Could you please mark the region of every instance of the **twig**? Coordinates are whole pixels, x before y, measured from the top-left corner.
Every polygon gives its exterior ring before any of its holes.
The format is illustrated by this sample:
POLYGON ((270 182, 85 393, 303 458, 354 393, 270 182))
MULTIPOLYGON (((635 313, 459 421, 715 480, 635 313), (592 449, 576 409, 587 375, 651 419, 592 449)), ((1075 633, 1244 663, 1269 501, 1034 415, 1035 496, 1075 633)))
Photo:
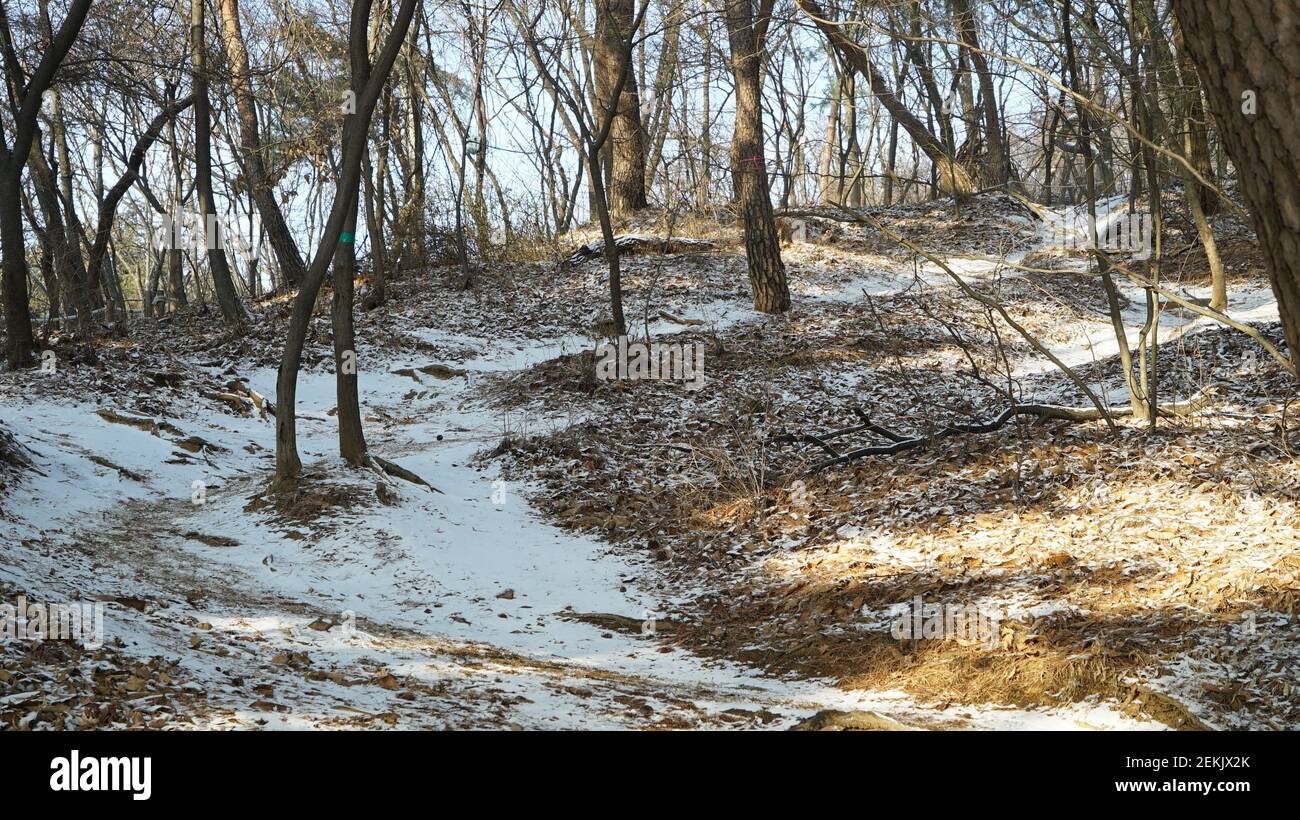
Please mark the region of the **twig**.
MULTIPOLYGON (((983 305, 996 311, 1006 323, 1018 333, 1039 353, 1051 361, 1091 402, 1112 430, 1118 429, 1114 419, 1092 389, 1075 373, 1022 326, 1016 322, 999 302, 978 292, 956 273, 941 259, 898 235, 870 216, 862 215, 861 220, 873 226, 887 237, 937 265, 954 281, 963 292, 983 305)), ((853 216, 854 212, 843 206, 837 207, 853 216)))
MULTIPOLYGON (((1080 408, 1046 404, 1015 404, 1003 410, 994 420, 981 423, 948 425, 932 434, 907 438, 899 438, 888 445, 879 445, 859 448, 813 464, 804 473, 812 474, 836 465, 873 455, 893 455, 960 434, 981 434, 995 431, 1006 425, 1013 418, 1026 415, 1038 418, 1079 422, 1130 416, 1134 413, 1131 405, 1101 409, 1084 407, 1080 408)), ((1211 402, 1218 389, 1218 385, 1209 385, 1187 400, 1162 405, 1157 409, 1160 415, 1168 417, 1186 416, 1201 410, 1211 402)))

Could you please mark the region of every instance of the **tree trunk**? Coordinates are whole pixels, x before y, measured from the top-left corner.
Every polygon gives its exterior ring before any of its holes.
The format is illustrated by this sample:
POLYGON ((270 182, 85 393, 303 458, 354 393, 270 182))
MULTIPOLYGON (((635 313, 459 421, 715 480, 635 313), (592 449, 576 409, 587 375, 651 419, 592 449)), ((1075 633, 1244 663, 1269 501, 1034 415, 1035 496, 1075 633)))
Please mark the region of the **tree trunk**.
POLYGON ((697 193, 697 206, 701 212, 708 208, 711 198, 713 165, 713 147, 711 131, 712 119, 712 111, 710 94, 712 83, 712 50, 709 46, 707 17, 708 7, 708 0, 701 0, 701 21, 699 35, 703 44, 703 71, 701 101, 701 124, 702 172, 697 193))
POLYGON ((612 93, 618 84, 620 70, 627 72, 616 108, 608 145, 605 150, 609 155, 608 204, 613 218, 624 217, 647 207, 645 184, 646 172, 646 139, 640 115, 640 102, 636 72, 632 60, 622 60, 627 44, 633 35, 635 0, 596 0, 595 54, 597 110, 604 110, 610 107, 612 93))
POLYGON ((305 272, 305 264, 298 248, 291 235, 268 178, 263 156, 256 104, 251 85, 249 61, 240 23, 238 0, 219 0, 224 45, 229 66, 240 133, 240 145, 247 177, 247 183, 260 218, 262 227, 270 243, 286 282, 295 288, 299 285, 305 272))
POLYGON ((1250 207, 1275 295, 1292 360, 1300 348, 1300 121, 1296 119, 1295 88, 1300 81, 1296 21, 1300 8, 1296 0, 1173 0, 1172 5, 1182 30, 1187 50, 1197 65, 1210 109, 1217 121, 1224 146, 1237 167, 1240 188, 1250 207))
MULTIPOLYGON (((56 89, 51 89, 52 104, 49 115, 51 144, 56 162, 57 176, 57 188, 54 174, 49 168, 45 170, 54 199, 54 209, 63 213, 60 223, 65 234, 63 245, 67 263, 81 291, 81 298, 90 309, 83 312, 79 310, 80 331, 86 339, 93 335, 97 327, 95 316, 105 304, 101 294, 101 281, 97 269, 88 267, 82 252, 83 229, 77 214, 72 179, 73 175, 62 108, 62 94, 56 89)), ((37 149, 33 155, 39 164, 44 160, 37 149)), ((36 143, 40 143, 39 128, 36 143)))
MULTIPOLYGON (((1174 25, 1174 42, 1177 61, 1175 65, 1182 97, 1179 107, 1182 112, 1184 153, 1187 159, 1203 178, 1211 181, 1214 177, 1209 155, 1207 129, 1201 88, 1195 66, 1189 55, 1180 28, 1174 25)), ((1212 282, 1211 309, 1226 312, 1228 301, 1225 269, 1208 216, 1215 212, 1219 204, 1217 195, 1210 186, 1201 184, 1181 163, 1179 167, 1184 185, 1184 196, 1206 256, 1212 282)))
POLYGON ((1004 144, 997 92, 987 60, 980 48, 977 22, 970 0, 951 0, 958 19, 957 23, 960 39, 968 48, 970 59, 977 76, 983 103, 984 125, 986 144, 986 182, 991 185, 1000 185, 1009 181, 1008 158, 1004 144))
MULTIPOLYGON (((167 298, 166 311, 173 314, 189 304, 184 282, 184 252, 176 241, 174 234, 166 240, 167 256, 167 277, 166 282, 167 298)), ((181 147, 175 120, 168 122, 169 137, 168 141, 172 175, 172 186, 170 211, 163 214, 165 224, 172 225, 181 214, 181 204, 184 200, 184 187, 182 177, 182 167, 181 147)), ((172 89, 169 85, 167 96, 171 96, 172 89)))
MULTIPOLYGON (((1083 159, 1091 247, 1098 247, 1096 205, 1097 197, 1090 114, 1082 93, 1071 25, 1072 13, 1070 4, 1062 6, 1062 34, 1065 47, 1065 72, 1075 99, 1076 116, 1079 124, 1079 145, 1083 159)), ((1117 343, 1119 356, 1133 414, 1140 419, 1146 419, 1145 397, 1136 378, 1118 291, 1112 276, 1108 259, 1105 254, 1100 254, 1097 261, 1110 316, 1117 343)))
MULTIPOLYGON (((1181 26, 1174 25, 1174 44, 1183 83, 1186 87, 1185 149, 1187 158, 1203 179, 1213 183, 1216 176, 1210 154, 1208 134, 1208 117, 1203 100, 1202 88, 1194 61, 1188 52, 1181 26)), ((1200 202, 1200 208, 1206 217, 1217 214, 1221 205, 1217 192, 1211 187, 1194 180, 1194 189, 1200 202)))
POLYGON ((76 311, 78 333, 87 339, 94 335, 93 313, 95 306, 92 296, 92 286, 87 276, 85 264, 80 254, 80 248, 71 244, 68 237, 76 235, 66 226, 59 194, 56 189, 52 171, 41 152, 39 137, 33 144, 29 159, 32 185, 46 221, 46 237, 53 253, 55 269, 64 292, 66 305, 76 311))
POLYGON ((818 168, 819 204, 826 206, 838 202, 839 197, 833 179, 838 166, 835 161, 839 139, 839 122, 841 113, 842 82, 838 65, 833 52, 830 56, 834 74, 831 83, 831 95, 824 146, 822 150, 818 168))
POLYGON ((664 45, 651 89, 652 99, 656 105, 645 132, 648 144, 645 187, 648 191, 652 187, 663 156, 663 150, 673 117, 673 83, 679 79, 678 62, 684 8, 665 6, 665 16, 664 45))
MULTIPOLYGON (((13 146, 5 144, 6 135, 0 130, 0 246, 3 256, 3 298, 6 334, 6 363, 11 370, 33 364, 36 345, 30 318, 25 237, 22 223, 21 174, 30 152, 35 133, 37 117, 44 92, 49 88, 55 73, 72 47, 89 11, 91 0, 73 0, 64 21, 29 78, 20 101, 10 96, 10 101, 17 109, 12 120, 14 131, 13 146)), ((13 78, 22 77, 21 67, 13 63, 13 51, 6 49, 6 70, 13 78)), ((7 13, 0 5, 0 25, 4 30, 6 40, 12 41, 7 13)))
POLYGON ((0 163, 0 239, 4 247, 3 271, 5 326, 7 343, 6 350, 6 362, 11 369, 28 366, 34 361, 36 344, 30 319, 24 232, 22 225, 19 168, 11 156, 4 156, 0 163))
POLYGON ((381 90, 386 82, 413 15, 416 0, 402 0, 391 31, 372 67, 367 46, 371 0, 356 0, 352 7, 349 40, 350 59, 354 74, 364 70, 369 78, 356 96, 354 113, 348 115, 339 179, 330 213, 325 225, 322 239, 293 304, 288 333, 277 376, 276 453, 276 482, 294 481, 301 475, 301 462, 296 446, 296 383, 311 317, 319 290, 338 244, 352 239, 344 235, 350 208, 354 219, 363 155, 366 149, 369 127, 381 90))
POLYGON ((756 19, 749 0, 727 0, 725 10, 736 93, 735 131, 732 148, 732 170, 742 222, 748 269, 756 311, 780 314, 790 309, 790 296, 768 188, 763 137, 761 86, 761 58, 763 41, 771 18, 772 0, 760 0, 756 19))
POLYGON ((47 339, 54 323, 61 314, 61 296, 59 279, 54 266, 54 252, 48 236, 48 232, 39 225, 29 198, 23 196, 24 211, 37 236, 40 252, 39 266, 47 300, 47 312, 42 335, 47 339))
POLYGON ((361 466, 364 462, 366 446, 360 415, 353 306, 354 301, 355 245, 358 203, 357 188, 353 189, 346 213, 343 231, 334 253, 332 320, 336 375, 336 394, 340 454, 352 467, 361 466))
POLYGON ((146 285, 142 292, 142 304, 144 316, 148 318, 157 318, 160 314, 155 304, 160 287, 161 278, 165 257, 165 251, 159 248, 154 255, 154 261, 146 281, 146 285))
POLYGON ((236 328, 244 323, 244 312, 238 297, 221 239, 221 231, 217 220, 212 189, 211 166, 211 117, 206 60, 204 0, 191 0, 191 35, 193 86, 195 113, 195 185, 207 248, 207 256, 217 299, 223 316, 228 325, 236 328))

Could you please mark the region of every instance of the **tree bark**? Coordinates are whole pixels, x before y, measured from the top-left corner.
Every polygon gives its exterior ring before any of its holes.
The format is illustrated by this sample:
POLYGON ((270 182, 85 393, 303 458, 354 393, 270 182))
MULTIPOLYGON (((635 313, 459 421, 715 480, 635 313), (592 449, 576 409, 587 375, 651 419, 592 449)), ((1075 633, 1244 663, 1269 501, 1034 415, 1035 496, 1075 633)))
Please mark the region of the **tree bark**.
POLYGON ((217 298, 223 317, 229 326, 238 327, 243 324, 245 316, 235 288, 227 258, 220 237, 220 229, 216 214, 212 188, 211 167, 211 118, 206 57, 204 0, 191 0, 191 37, 193 88, 195 115, 195 187, 205 235, 209 265, 217 298))
MULTIPOLYGON (((24 92, 11 98, 18 106, 13 119, 14 137, 11 147, 0 123, 0 249, 3 255, 3 297, 6 333, 6 363, 11 370, 33 364, 36 345, 31 323, 27 281, 28 273, 21 201, 21 174, 30 152, 43 95, 50 86, 55 73, 70 50, 86 18, 92 0, 73 0, 66 17, 27 83, 25 90, 21 89, 22 71, 11 48, 5 48, 5 66, 11 82, 24 92)), ((7 14, 0 5, 0 22, 7 42, 12 42, 7 14)))
POLYGON ((1172 5, 1182 30, 1187 50, 1197 65, 1209 108, 1216 119, 1224 146, 1238 169, 1240 188, 1250 208, 1275 295, 1292 361, 1300 347, 1300 112, 1294 90, 1300 82, 1300 33, 1297 29, 1300 5, 1296 0, 1173 0, 1172 5))
POLYGON ((605 149, 609 156, 608 203, 612 217, 621 218, 647 207, 645 183, 646 173, 646 137, 641 119, 639 91, 634 61, 623 59, 628 40, 634 36, 635 0, 596 0, 595 54, 597 110, 609 109, 621 70, 626 73, 618 99, 608 144, 605 149))
POLYGON ((742 219, 748 271, 756 310, 768 313, 781 313, 789 310, 791 302, 770 197, 764 150, 761 89, 762 46, 771 17, 773 0, 759 0, 756 16, 750 0, 726 0, 725 11, 735 85, 736 110, 731 159, 734 187, 742 219))
POLYGON ((238 0, 219 0, 224 45, 229 67, 240 133, 240 146, 250 192, 265 232, 285 280, 292 288, 299 285, 305 272, 305 264, 298 248, 291 235, 269 179, 264 160, 255 98, 252 90, 248 57, 240 22, 238 0))

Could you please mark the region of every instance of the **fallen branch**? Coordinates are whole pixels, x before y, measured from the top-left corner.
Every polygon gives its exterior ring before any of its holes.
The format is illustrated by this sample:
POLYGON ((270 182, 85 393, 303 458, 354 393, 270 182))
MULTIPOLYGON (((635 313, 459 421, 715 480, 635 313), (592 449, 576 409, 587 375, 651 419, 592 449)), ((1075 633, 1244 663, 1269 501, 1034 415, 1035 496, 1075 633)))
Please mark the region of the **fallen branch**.
POLYGON ((672 323, 685 326, 695 326, 704 325, 706 321, 699 319, 688 319, 680 318, 664 310, 659 310, 657 317, 672 323))
MULTIPOLYGON (((713 249, 714 243, 707 240, 680 238, 665 238, 631 235, 624 235, 615 238, 615 246, 621 255, 630 255, 641 253, 676 254, 680 253, 709 251, 713 249)), ((576 249, 567 259, 566 264, 571 267, 585 260, 601 257, 604 252, 604 240, 597 240, 576 249)))
MULTIPOLYGON (((984 306, 997 312, 1001 318, 1041 355, 1051 361, 1089 400, 1112 430, 1117 428, 1112 416, 1096 394, 1078 375, 1015 320, 998 301, 979 292, 948 266, 944 260, 901 237, 870 216, 860 214, 860 221, 869 224, 893 241, 897 242, 916 254, 925 258, 939 267, 955 282, 961 291, 984 306)), ((839 206, 842 211, 852 216, 855 212, 843 206, 839 206)))
POLYGON ((378 456, 370 455, 367 458, 367 465, 390 476, 402 479, 411 483, 423 486, 434 492, 445 494, 441 490, 435 487, 417 474, 387 459, 378 456))
MULTIPOLYGON (((1033 416, 1043 420, 1060 420, 1079 422, 1118 418, 1133 415, 1133 408, 1129 406, 1103 408, 1089 407, 1074 407, 1046 404, 1015 404, 1003 410, 994 420, 980 423, 948 425, 934 433, 920 436, 904 437, 879 427, 872 431, 892 440, 890 444, 858 448, 815 463, 805 471, 805 476, 867 456, 892 455, 918 448, 956 435, 969 434, 981 434, 996 431, 1018 416, 1033 416)), ((1197 412, 1210 404, 1218 390, 1218 385, 1210 385, 1188 399, 1158 406, 1159 415, 1167 417, 1181 417, 1197 412)), ((817 440, 810 434, 805 434, 799 438, 817 440)), ((819 443, 825 448, 824 435, 819 443)))
POLYGON ((830 444, 829 440, 854 433, 866 431, 874 433, 882 437, 895 442, 903 441, 906 437, 896 434, 873 422, 869 416, 860 408, 855 406, 852 411, 861 419, 863 423, 815 435, 807 432, 795 434, 785 434, 774 437, 772 441, 777 443, 802 441, 815 444, 833 456, 839 456, 840 452, 830 444))

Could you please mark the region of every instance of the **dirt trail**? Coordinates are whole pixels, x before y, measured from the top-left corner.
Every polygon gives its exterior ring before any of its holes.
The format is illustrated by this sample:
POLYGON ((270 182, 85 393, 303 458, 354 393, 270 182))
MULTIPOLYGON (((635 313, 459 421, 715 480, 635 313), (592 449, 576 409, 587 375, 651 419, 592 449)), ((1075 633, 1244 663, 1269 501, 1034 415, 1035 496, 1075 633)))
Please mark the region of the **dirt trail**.
MULTIPOLYGON (((1103 709, 1060 713, 924 708, 899 693, 848 693, 816 681, 780 680, 664 645, 651 630, 616 629, 573 614, 596 611, 638 620, 651 599, 634 586, 644 571, 593 540, 566 534, 539 520, 515 485, 501 507, 490 502, 495 480, 470 459, 501 433, 500 422, 471 380, 424 384, 428 402, 412 399, 407 376, 386 374, 364 391, 374 450, 393 455, 446 491, 444 496, 394 484, 399 507, 383 507, 373 497, 374 478, 356 474, 318 482, 321 494, 301 500, 311 510, 285 516, 256 508, 266 471, 272 426, 259 420, 207 415, 182 420, 187 430, 222 448, 206 454, 206 503, 194 505, 187 492, 197 462, 162 465, 169 447, 147 432, 92 422, 90 407, 29 407, 26 434, 50 474, 28 490, 49 504, 56 485, 84 505, 81 485, 102 492, 97 508, 60 515, 24 548, 59 560, 21 563, 9 580, 50 598, 113 597, 132 604, 108 603, 109 652, 132 669, 122 696, 129 704, 148 699, 169 727, 586 728, 784 728, 825 710, 864 710, 906 726, 956 728, 996 725, 1107 725, 1114 718, 1103 709), (166 674, 150 674, 139 665, 151 657, 176 661, 166 674), (144 480, 131 480, 100 462, 106 459, 144 480), (84 423, 58 425, 60 413, 84 423)), ((304 376, 302 448, 311 457, 327 454, 333 431, 326 410, 333 379, 326 373, 304 376)), ((458 364, 481 372, 514 370, 554 353, 556 339, 523 350, 493 351, 458 364)), ((264 391, 271 373, 258 373, 251 382, 264 391)))
MULTIPOLYGON (((361 352, 363 413, 370 448, 426 478, 444 494, 336 465, 333 375, 315 369, 303 373, 299 389, 299 445, 309 470, 304 495, 281 511, 259 497, 272 468, 274 425, 267 419, 234 415, 194 396, 155 397, 121 408, 172 418, 183 434, 215 445, 197 453, 180 452, 167 436, 106 420, 83 396, 28 400, 12 423, 37 453, 45 474, 20 486, 11 509, 37 511, 15 527, 16 556, 0 582, 55 598, 108 596, 141 604, 108 603, 107 626, 114 663, 132 664, 124 698, 162 697, 170 726, 638 728, 782 728, 827 710, 868 711, 902 725, 923 728, 1102 728, 1137 725, 1105 704, 1036 709, 921 704, 899 692, 844 691, 828 681, 772 677, 734 662, 708 659, 661 639, 653 624, 672 619, 682 601, 703 592, 664 575, 651 558, 543 521, 530 502, 532 486, 502 479, 500 468, 474 459, 504 436, 559 430, 584 418, 580 402, 538 415, 503 410, 486 377, 526 375, 534 366, 592 345, 586 337, 559 335, 513 342, 484 326, 477 332, 433 331, 428 320, 406 324, 401 331, 419 341, 416 354, 375 347, 361 352), (175 664, 165 676, 142 671, 138 663, 159 656, 175 664)), ((172 363, 209 382, 220 382, 234 366, 261 395, 274 395, 275 370, 244 359, 232 365, 191 354, 172 363)), ((714 334, 757 317, 734 295, 672 308, 680 315, 705 320, 714 334)), ((807 298, 834 299, 863 290, 850 279, 807 298)), ((897 270, 897 289, 911 287, 912 278, 897 270)))
MULTIPOLYGON (((136 616, 156 649, 183 656, 182 666, 205 680, 206 700, 190 700, 177 715, 182 725, 222 727, 287 726, 355 726, 417 728, 543 728, 549 725, 588 728, 758 728, 791 724, 794 715, 816 712, 822 704, 804 703, 740 683, 728 688, 624 673, 575 661, 531 657, 490 644, 450 639, 393 624, 360 618, 348 625, 331 623, 338 615, 312 603, 268 591, 258 578, 201 556, 184 544, 215 539, 202 532, 185 529, 189 509, 171 500, 142 500, 123 505, 96 524, 94 536, 80 532, 72 541, 87 544, 96 563, 113 567, 113 575, 145 582, 145 613, 118 612, 120 617, 136 616)), ((249 480, 231 491, 252 490, 257 481, 249 480)))

